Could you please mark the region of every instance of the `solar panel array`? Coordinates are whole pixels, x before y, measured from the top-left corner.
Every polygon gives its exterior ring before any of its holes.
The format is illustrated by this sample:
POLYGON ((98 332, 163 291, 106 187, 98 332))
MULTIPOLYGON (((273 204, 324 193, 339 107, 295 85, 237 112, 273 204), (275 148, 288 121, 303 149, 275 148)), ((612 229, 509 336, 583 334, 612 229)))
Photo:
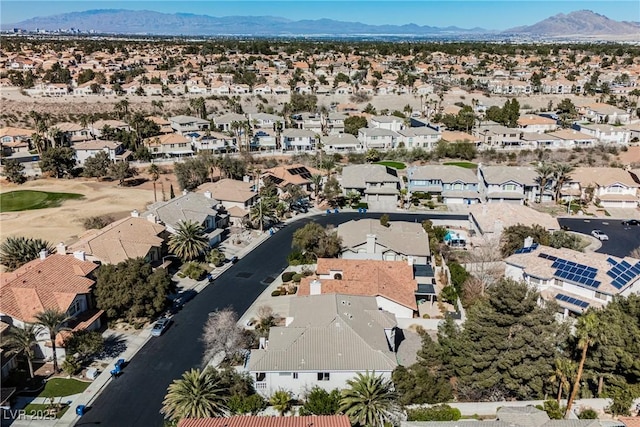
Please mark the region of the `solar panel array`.
POLYGON ((561 301, 566 302, 585 309, 590 305, 586 302, 579 299, 575 298, 562 294, 556 294, 556 299, 561 301))
POLYGON ((293 175, 298 175, 302 177, 304 179, 310 179, 312 175, 311 174, 307 168, 303 167, 296 167, 298 168, 294 168, 288 169, 288 172, 293 175))
POLYGON ((595 280, 597 273, 597 269, 589 266, 577 263, 543 253, 541 253, 539 257, 553 261, 552 268, 556 269, 554 276, 561 279, 571 281, 590 288, 598 288, 602 282, 595 280))
POLYGON ((618 289, 622 288, 640 275, 640 261, 633 265, 624 260, 618 262, 610 257, 606 261, 613 266, 606 274, 613 278, 612 285, 618 289))
POLYGON ((519 249, 515 251, 515 254, 518 254, 529 253, 536 249, 537 249, 538 245, 537 243, 533 243, 532 245, 528 247, 524 247, 519 249))

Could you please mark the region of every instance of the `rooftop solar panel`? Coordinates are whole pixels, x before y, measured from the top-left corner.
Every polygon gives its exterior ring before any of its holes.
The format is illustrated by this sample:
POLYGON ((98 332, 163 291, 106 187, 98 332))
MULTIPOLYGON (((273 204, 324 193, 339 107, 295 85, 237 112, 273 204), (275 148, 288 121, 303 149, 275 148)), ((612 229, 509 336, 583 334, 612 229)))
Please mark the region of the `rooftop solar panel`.
POLYGON ((607 257, 607 262, 613 265, 617 265, 617 260, 616 262, 613 258, 609 257, 608 259, 607 257))
POLYGON ((630 264, 625 260, 623 260, 619 265, 625 269, 630 269, 632 267, 631 264, 630 264))

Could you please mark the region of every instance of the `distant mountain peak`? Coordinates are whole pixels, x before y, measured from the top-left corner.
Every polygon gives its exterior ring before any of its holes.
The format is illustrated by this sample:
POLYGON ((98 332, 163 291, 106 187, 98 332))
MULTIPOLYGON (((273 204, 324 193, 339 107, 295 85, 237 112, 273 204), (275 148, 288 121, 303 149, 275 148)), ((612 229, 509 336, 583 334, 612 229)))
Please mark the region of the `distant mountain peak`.
POLYGON ((579 10, 566 14, 560 13, 532 25, 513 28, 502 32, 512 34, 522 34, 540 36, 544 35, 557 36, 562 36, 581 35, 588 36, 607 35, 611 36, 622 35, 637 35, 640 30, 640 25, 635 23, 615 21, 601 14, 588 10, 579 10))

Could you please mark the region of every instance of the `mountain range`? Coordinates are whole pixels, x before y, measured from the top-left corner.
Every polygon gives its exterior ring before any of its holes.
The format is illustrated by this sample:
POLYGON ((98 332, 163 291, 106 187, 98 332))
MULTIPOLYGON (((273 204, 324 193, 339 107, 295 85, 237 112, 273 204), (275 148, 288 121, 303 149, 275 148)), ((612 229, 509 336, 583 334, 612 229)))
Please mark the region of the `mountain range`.
POLYGON ((528 36, 567 36, 582 35, 587 36, 604 35, 611 36, 636 35, 640 32, 640 23, 616 21, 590 11, 578 11, 567 14, 559 14, 529 26, 518 27, 501 32, 488 30, 481 28, 437 27, 412 24, 400 25, 373 25, 356 22, 339 21, 328 19, 306 20, 290 20, 285 18, 269 16, 235 16, 221 17, 184 13, 169 14, 145 10, 99 9, 33 18, 18 23, 1 25, 3 30, 18 28, 30 31, 37 29, 51 31, 73 28, 88 32, 115 34, 179 35, 192 36, 370 36, 414 36, 418 37, 441 36, 523 35, 528 36))

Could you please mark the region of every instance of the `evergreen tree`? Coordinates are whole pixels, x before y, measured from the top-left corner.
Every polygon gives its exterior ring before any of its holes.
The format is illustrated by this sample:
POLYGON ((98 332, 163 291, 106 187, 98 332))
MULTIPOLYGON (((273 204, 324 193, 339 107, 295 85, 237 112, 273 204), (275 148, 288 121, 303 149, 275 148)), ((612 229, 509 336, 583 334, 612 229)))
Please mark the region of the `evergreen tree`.
POLYGON ((94 177, 99 178, 108 175, 111 162, 108 154, 104 151, 100 151, 93 156, 87 158, 83 166, 83 170, 82 175, 86 177, 94 177))
POLYGON ((52 147, 43 152, 39 164, 43 173, 49 173, 55 177, 60 178, 64 176, 70 175, 76 164, 75 152, 72 148, 66 147, 52 147))
POLYGON ((4 174, 9 182, 13 183, 20 184, 26 181, 24 174, 24 165, 13 159, 3 161, 4 167, 4 174))

